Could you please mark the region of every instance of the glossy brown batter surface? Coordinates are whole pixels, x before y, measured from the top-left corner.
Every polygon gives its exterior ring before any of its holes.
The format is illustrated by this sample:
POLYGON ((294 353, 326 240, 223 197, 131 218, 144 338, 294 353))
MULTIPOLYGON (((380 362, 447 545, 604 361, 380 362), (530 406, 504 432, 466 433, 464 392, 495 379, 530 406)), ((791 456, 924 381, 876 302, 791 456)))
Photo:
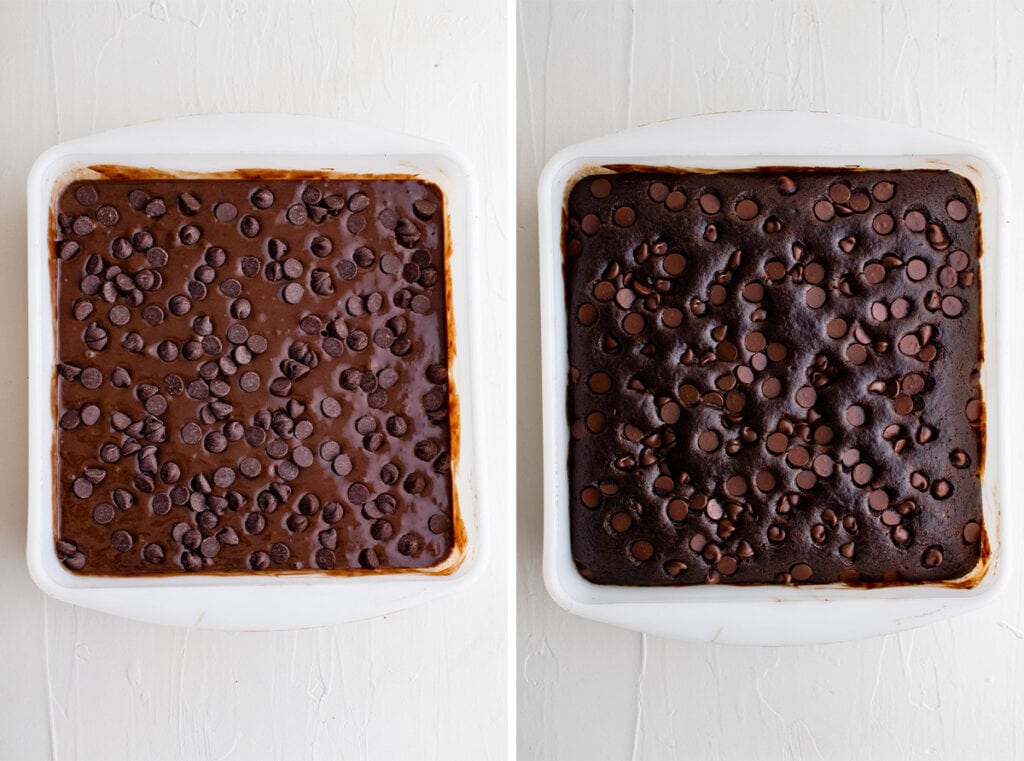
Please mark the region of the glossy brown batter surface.
POLYGON ((634 585, 944 581, 964 576, 978 564, 983 540, 981 494, 984 407, 979 386, 981 326, 979 217, 974 189, 963 177, 939 171, 868 172, 788 171, 704 174, 624 173, 595 175, 579 181, 570 194, 565 246, 570 358, 568 408, 571 437, 569 462, 572 553, 582 574, 597 583, 634 585))
POLYGON ((423 568, 442 561, 453 548, 443 197, 434 185, 414 180, 326 180, 107 180, 72 184, 58 198, 55 236, 58 356, 56 466, 56 552, 67 567, 87 575, 423 568))

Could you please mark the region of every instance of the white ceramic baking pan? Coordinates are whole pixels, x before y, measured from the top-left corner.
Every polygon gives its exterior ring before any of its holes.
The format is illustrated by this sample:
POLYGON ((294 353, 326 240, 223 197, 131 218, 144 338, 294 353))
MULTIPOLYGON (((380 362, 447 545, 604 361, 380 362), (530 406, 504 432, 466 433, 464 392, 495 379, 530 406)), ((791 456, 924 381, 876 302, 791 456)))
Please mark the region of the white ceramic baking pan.
POLYGON ((266 630, 308 627, 363 619, 409 607, 465 587, 480 574, 486 559, 487 533, 479 504, 481 441, 474 412, 474 324, 478 321, 476 247, 478 216, 476 179, 461 156, 439 143, 327 119, 279 115, 221 115, 190 117, 137 125, 63 143, 40 155, 28 179, 28 237, 30 381, 28 567, 35 582, 47 594, 70 603, 144 621, 214 629, 266 630), (68 179, 90 176, 88 166, 117 165, 180 173, 229 173, 238 169, 313 170, 342 175, 410 175, 438 184, 445 196, 448 213, 450 292, 455 348, 449 372, 458 398, 459 455, 453 463, 453 481, 465 540, 443 570, 350 576, 315 573, 292 575, 177 575, 148 578, 94 577, 71 574, 58 560, 54 551, 52 446, 55 426, 51 404, 51 383, 55 368, 52 291, 48 266, 51 202, 68 179))
POLYGON ((1009 176, 993 155, 973 144, 913 128, 877 121, 818 113, 752 112, 714 115, 663 122, 574 145, 558 153, 547 163, 539 182, 539 210, 543 352, 544 473, 545 482, 544 575, 549 594, 567 611, 587 618, 662 636, 727 643, 776 645, 840 641, 893 632, 936 621, 986 605, 1006 586, 1016 545, 1010 530, 1016 488, 1014 468, 1006 459, 1014 450, 1009 430, 1020 422, 1018 398, 1011 385, 1014 352, 1005 342, 1006 327, 1019 323, 1019 298, 1011 295, 1019 267, 1009 250, 1009 176), (568 356, 561 241, 565 202, 575 181, 610 164, 706 170, 728 170, 766 166, 895 169, 940 168, 960 173, 974 184, 979 194, 984 252, 982 259, 984 354, 982 385, 987 407, 987 451, 983 482, 983 513, 992 555, 980 581, 968 589, 940 583, 869 589, 842 585, 800 586, 742 586, 716 585, 658 588, 595 585, 578 574, 570 553, 567 465, 569 436, 566 414, 568 356))

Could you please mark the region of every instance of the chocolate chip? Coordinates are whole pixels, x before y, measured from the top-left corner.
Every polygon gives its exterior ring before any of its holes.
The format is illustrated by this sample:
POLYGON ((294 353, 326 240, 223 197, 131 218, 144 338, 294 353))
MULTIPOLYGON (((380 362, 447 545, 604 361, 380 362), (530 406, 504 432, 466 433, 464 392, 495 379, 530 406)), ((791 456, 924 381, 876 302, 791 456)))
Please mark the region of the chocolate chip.
POLYGON ((927 568, 935 568, 941 565, 944 559, 942 548, 938 545, 932 545, 924 552, 921 558, 922 565, 927 568))
POLYGON ((347 346, 354 351, 363 351, 368 347, 370 342, 366 333, 361 330, 352 330, 349 334, 346 340, 347 346))
POLYGON ((628 227, 633 225, 636 220, 636 212, 631 206, 620 206, 612 213, 612 219, 615 225, 622 227, 628 227))
POLYGON ((864 278, 870 285, 878 285, 885 281, 887 274, 885 267, 881 263, 874 262, 868 264, 863 271, 864 278))
POLYGON ((366 502, 370 498, 369 490, 362 483, 351 484, 348 490, 348 499, 354 504, 360 505, 366 502))
POLYGON ((95 228, 95 223, 87 214, 76 218, 71 226, 74 234, 81 236, 86 236, 92 233, 95 228))
POLYGON ((874 476, 874 471, 867 463, 861 463, 853 467, 852 476, 854 483, 860 486, 865 486, 870 483, 874 476))
POLYGON ((308 518, 304 515, 292 513, 286 517, 285 524, 289 531, 293 533, 299 533, 305 530, 309 524, 308 518))
POLYGON ((191 310, 191 303, 187 297, 183 295, 174 295, 168 302, 168 309, 174 316, 182 316, 191 310))
POLYGON ((208 291, 206 285, 199 281, 195 280, 192 280, 187 283, 186 290, 188 291, 188 295, 195 301, 202 301, 207 297, 208 291))
POLYGON ((304 292, 303 285, 296 283, 291 283, 282 290, 282 298, 286 303, 295 304, 301 301, 304 292))
POLYGON ((451 521, 447 516, 441 513, 435 513, 428 519, 428 527, 431 532, 435 534, 445 534, 451 529, 451 521))
POLYGON ((904 216, 904 224, 909 231, 919 233, 924 231, 927 224, 927 220, 924 214, 917 210, 910 210, 904 216))
POLYGON ((790 574, 794 581, 807 581, 813 576, 813 570, 811 566, 805 563, 796 563, 790 569, 790 574))
POLYGON ((227 441, 224 435, 218 432, 210 432, 204 438, 203 443, 206 450, 212 453, 219 453, 224 451, 227 445, 227 441))
POLYGON ((942 298, 941 307, 943 314, 951 318, 959 317, 962 313, 964 308, 963 302, 956 296, 949 295, 942 298))
POLYGON ((313 464, 314 458, 310 449, 304 446, 298 446, 292 452, 292 461, 301 468, 308 468, 313 464))
POLYGON ((866 416, 864 408, 859 405, 850 405, 845 412, 845 418, 850 425, 857 427, 863 426, 866 420, 866 416))
MULTIPOLYGON (((607 177, 596 177, 590 181, 590 195, 597 199, 606 199, 611 192, 611 182, 609 182, 607 177)), ((438 206, 429 201, 425 203, 429 203, 433 207, 430 212, 431 216, 438 206)), ((669 190, 668 186, 662 185, 665 189, 665 193, 668 194, 669 190)), ((665 199, 664 195, 654 200, 661 201, 665 199)), ((419 201, 415 203, 423 203, 419 201)))
POLYGON ((142 310, 141 316, 143 321, 147 324, 154 327, 160 324, 164 321, 165 317, 163 309, 156 305, 149 305, 142 310))
MULTIPOLYGON (((65 241, 60 244, 58 252, 58 257, 64 261, 68 261, 77 256, 81 249, 79 243, 74 241, 65 241)), ((130 252, 130 245, 129 247, 129 254, 130 252)))
POLYGON ((337 475, 343 477, 348 475, 352 472, 353 466, 352 462, 348 455, 344 454, 340 454, 333 459, 331 467, 333 472, 337 475))
POLYGON ((910 356, 914 356, 920 351, 921 347, 920 341, 916 335, 912 333, 909 333, 900 338, 898 345, 899 350, 904 354, 910 356))
POLYGON ((872 188, 872 194, 875 199, 880 202, 885 202, 891 200, 894 196, 896 187, 894 183, 889 181, 878 181, 872 188))
POLYGON ((748 221, 753 219, 759 214, 760 210, 758 204, 753 199, 747 198, 738 201, 735 207, 735 212, 738 218, 744 221, 748 221))
POLYGON ((926 227, 926 238, 933 249, 942 250, 948 247, 948 238, 944 229, 941 224, 933 222, 926 227))
POLYGON ((906 270, 908 278, 913 281, 922 281, 928 274, 928 265, 922 258, 915 258, 908 261, 906 270))
POLYGON ((395 227, 395 232, 396 238, 401 245, 407 248, 413 248, 421 237, 421 232, 411 220, 407 219, 400 219, 395 227))
POLYGON ((423 542, 421 537, 414 533, 410 532, 402 536, 399 540, 397 546, 398 551, 403 555, 410 556, 417 556, 422 550, 423 542))
POLYGON ((249 215, 244 215, 240 221, 238 228, 240 233, 247 238, 254 238, 258 236, 261 230, 261 226, 260 222, 256 217, 249 215))
MULTIPOLYGON (((437 203, 428 199, 419 199, 413 202, 413 209, 416 216, 425 221, 431 219, 437 211, 438 207, 437 203)), ((593 194, 593 183, 591 183, 591 191, 593 194)))
POLYGON ((266 526, 266 520, 262 513, 254 512, 247 515, 244 520, 244 527, 246 532, 251 535, 258 535, 262 533, 266 526))
POLYGON ((835 217, 835 207, 831 202, 825 199, 823 199, 816 202, 813 208, 814 216, 819 220, 825 222, 829 221, 835 217))
POLYGON ((130 550, 134 544, 134 540, 132 536, 128 531, 122 530, 115 530, 110 536, 110 546, 117 552, 126 552, 130 550))
POLYGON ((99 420, 99 408, 94 405, 83 405, 81 410, 79 412, 83 425, 92 425, 99 420))
POLYGON ((295 424, 294 434, 297 439, 303 440, 309 437, 313 432, 313 425, 307 420, 300 420, 295 424))
POLYGON ((303 225, 308 221, 309 217, 306 207, 301 204, 294 204, 288 208, 286 215, 288 221, 295 225, 303 225))
POLYGON ((275 200, 274 194, 268 188, 257 188, 250 196, 250 201, 254 207, 263 210, 270 208, 273 204, 275 200))
POLYGON ((795 393, 795 399, 798 405, 806 409, 813 407, 816 402, 817 394, 814 388, 810 386, 803 386, 795 393))
POLYGON ((369 207, 371 202, 369 197, 365 193, 359 192, 355 192, 348 198, 347 207, 351 212, 360 212, 365 210, 369 207))
POLYGON ((142 549, 142 556, 146 563, 157 565, 164 562, 165 556, 165 550, 159 543, 149 543, 142 549))
POLYGON ((822 288, 815 286, 808 289, 805 293, 805 301, 808 306, 813 309, 818 309, 825 305, 827 298, 826 291, 822 288))
POLYGON ((264 551, 257 551, 250 554, 248 560, 249 567, 254 571, 263 571, 270 567, 271 561, 269 554, 264 551))
POLYGON ((118 488, 113 490, 111 493, 111 499, 115 506, 122 511, 130 509, 135 504, 135 497, 129 492, 127 490, 118 488))
POLYGON ((161 218, 167 211, 167 207, 163 198, 156 197, 158 198, 152 198, 146 202, 143 210, 146 215, 152 218, 161 218))
POLYGON ((203 336, 203 340, 200 343, 206 353, 216 355, 220 354, 224 349, 224 345, 220 341, 220 339, 213 335, 203 336))
POLYGON ((315 269, 311 272, 310 279, 310 288, 315 294, 323 296, 333 294, 335 289, 330 275, 327 271, 319 269, 315 269))
MULTIPOLYGON (((317 567, 323 570, 334 570, 336 563, 336 559, 333 552, 326 548, 322 548, 315 553, 315 562, 317 567)), ((361 564, 367 567, 362 561, 362 555, 360 559, 361 564)))
POLYGON ((875 216, 872 222, 872 227, 874 231, 880 235, 886 235, 892 232, 895 227, 895 221, 891 215, 883 212, 875 216))
POLYGON ((79 411, 73 410, 67 410, 61 415, 58 425, 65 430, 73 430, 79 426, 81 422, 79 411))
POLYGON ((82 184, 77 186, 74 193, 76 199, 82 206, 91 206, 97 203, 99 198, 99 194, 95 186, 82 184))
POLYGON ((291 461, 284 461, 277 464, 275 468, 278 476, 286 481, 291 481, 298 477, 300 470, 299 466, 295 463, 291 461))
POLYGON ((92 495, 94 486, 89 480, 83 477, 80 477, 75 479, 72 485, 72 491, 77 498, 86 499, 92 495))
POLYGON ((128 205, 136 211, 142 211, 148 201, 150 201, 150 195, 140 189, 136 188, 128 194, 128 205))
POLYGON ((179 231, 179 240, 186 245, 192 245, 198 242, 202 233, 199 228, 193 225, 185 225, 179 231))

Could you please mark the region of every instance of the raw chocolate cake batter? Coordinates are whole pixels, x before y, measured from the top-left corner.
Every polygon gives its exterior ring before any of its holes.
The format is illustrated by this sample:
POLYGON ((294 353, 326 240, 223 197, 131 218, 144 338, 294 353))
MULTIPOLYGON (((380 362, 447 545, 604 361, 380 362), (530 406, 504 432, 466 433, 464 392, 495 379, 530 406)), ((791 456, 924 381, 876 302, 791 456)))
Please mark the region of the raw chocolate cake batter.
POLYGON ((56 552, 68 569, 87 574, 365 570, 430 567, 447 557, 453 545, 443 200, 435 185, 413 180, 109 180, 73 183, 58 197, 55 238, 58 353, 56 467, 56 552))

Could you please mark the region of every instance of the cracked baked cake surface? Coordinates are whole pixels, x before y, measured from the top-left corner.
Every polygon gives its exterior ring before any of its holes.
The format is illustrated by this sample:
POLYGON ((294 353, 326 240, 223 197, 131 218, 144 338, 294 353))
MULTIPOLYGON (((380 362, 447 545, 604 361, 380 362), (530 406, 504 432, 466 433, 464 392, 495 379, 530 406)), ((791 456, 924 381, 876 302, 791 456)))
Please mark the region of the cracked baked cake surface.
POLYGON ((572 554, 582 575, 595 583, 645 586, 714 583, 889 583, 949 580, 963 577, 980 562, 983 541, 981 475, 984 452, 984 405, 981 395, 980 226, 975 189, 964 177, 945 171, 782 170, 699 174, 628 171, 584 177, 570 192, 564 244, 570 375, 568 383, 570 517, 572 554))
POLYGON ((53 250, 56 296, 56 553, 67 568, 80 573, 109 575, 337 571, 377 572, 434 566, 448 556, 455 544, 449 407, 444 200, 437 186, 418 180, 356 178, 171 180, 139 178, 74 182, 57 197, 53 250))

